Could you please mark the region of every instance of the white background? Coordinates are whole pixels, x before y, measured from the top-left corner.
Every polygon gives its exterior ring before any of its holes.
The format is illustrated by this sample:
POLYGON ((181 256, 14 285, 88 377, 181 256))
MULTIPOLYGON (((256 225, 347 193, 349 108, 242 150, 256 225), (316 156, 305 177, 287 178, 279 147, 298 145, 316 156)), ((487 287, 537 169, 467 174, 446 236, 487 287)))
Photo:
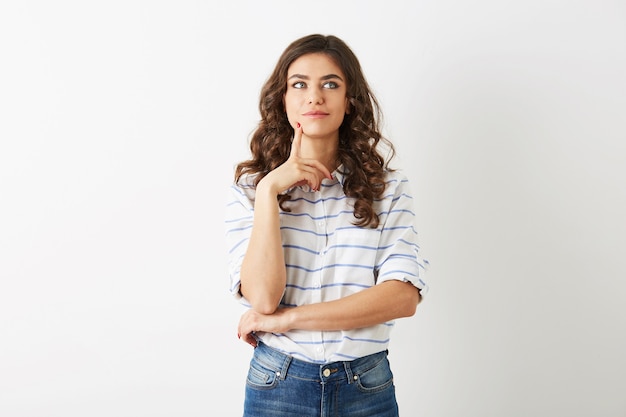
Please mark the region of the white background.
POLYGON ((235 163, 248 156, 248 138, 257 121, 258 92, 283 49, 295 38, 314 32, 339 35, 355 50, 386 115, 385 131, 400 151, 395 166, 404 169, 414 185, 423 254, 431 260, 430 292, 414 317, 397 322, 390 349, 402 416, 626 417, 626 4, 622 1, 459 1, 165 1, 6 1, 0 7, 0 415, 4 417, 240 416, 250 348, 236 339, 236 324, 242 309, 228 296, 223 233, 223 204, 235 163))

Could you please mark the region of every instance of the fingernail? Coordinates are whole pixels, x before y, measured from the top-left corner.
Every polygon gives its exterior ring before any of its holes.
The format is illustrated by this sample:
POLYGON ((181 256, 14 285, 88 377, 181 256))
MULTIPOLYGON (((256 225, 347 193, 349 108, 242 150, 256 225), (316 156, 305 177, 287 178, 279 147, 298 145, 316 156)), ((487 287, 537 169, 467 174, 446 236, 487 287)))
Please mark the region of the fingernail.
POLYGON ((298 121, 297 126, 297 128, 300 128, 301 125, 298 121))

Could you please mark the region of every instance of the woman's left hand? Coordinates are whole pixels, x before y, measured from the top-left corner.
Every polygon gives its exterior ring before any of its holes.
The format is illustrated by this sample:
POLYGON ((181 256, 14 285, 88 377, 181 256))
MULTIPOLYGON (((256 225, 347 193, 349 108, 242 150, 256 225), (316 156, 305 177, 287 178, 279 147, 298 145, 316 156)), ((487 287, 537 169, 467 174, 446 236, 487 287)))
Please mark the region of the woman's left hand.
POLYGON ((288 311, 291 309, 285 308, 280 308, 270 315, 261 314, 251 308, 241 316, 238 326, 238 337, 242 339, 245 342, 255 347, 257 346, 257 341, 252 332, 267 332, 282 333, 290 330, 289 326, 288 311))

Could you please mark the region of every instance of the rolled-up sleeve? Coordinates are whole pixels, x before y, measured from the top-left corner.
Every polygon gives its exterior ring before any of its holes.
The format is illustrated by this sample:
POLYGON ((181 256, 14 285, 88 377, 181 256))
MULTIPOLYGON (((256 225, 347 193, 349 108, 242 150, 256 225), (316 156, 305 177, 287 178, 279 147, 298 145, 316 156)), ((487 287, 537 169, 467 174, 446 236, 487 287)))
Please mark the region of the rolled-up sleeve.
POLYGON ((240 277, 241 266, 248 246, 253 223, 253 208, 254 190, 252 187, 240 186, 233 184, 229 189, 227 193, 225 212, 226 253, 228 272, 230 282, 229 291, 239 302, 245 305, 250 305, 241 294, 240 289, 241 282, 240 277))
POLYGON ((419 289, 422 296, 428 292, 428 286, 425 279, 425 273, 429 265, 428 261, 422 258, 418 238, 418 233, 416 229, 416 215, 414 209, 414 201, 407 178, 402 174, 396 172, 389 180, 385 197, 382 202, 383 209, 381 213, 382 228, 376 267, 377 271, 377 284, 391 280, 410 282, 419 289))

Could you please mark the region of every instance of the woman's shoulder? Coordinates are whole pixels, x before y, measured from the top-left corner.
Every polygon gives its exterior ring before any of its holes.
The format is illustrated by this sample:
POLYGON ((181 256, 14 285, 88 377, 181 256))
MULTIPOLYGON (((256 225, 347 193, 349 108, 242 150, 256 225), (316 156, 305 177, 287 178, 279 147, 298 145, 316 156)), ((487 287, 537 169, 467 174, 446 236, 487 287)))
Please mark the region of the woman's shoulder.
POLYGON ((246 189, 249 188, 255 188, 256 180, 259 174, 260 173, 243 173, 240 177, 235 180, 235 186, 246 189))
POLYGON ((256 192, 256 184, 255 179, 258 174, 243 174, 234 180, 231 184, 229 188, 231 194, 237 196, 238 199, 249 200, 250 202, 254 201, 256 192))
POLYGON ((401 185, 409 182, 407 175, 400 169, 386 169, 384 172, 385 177, 385 181, 389 184, 394 184, 401 185))

